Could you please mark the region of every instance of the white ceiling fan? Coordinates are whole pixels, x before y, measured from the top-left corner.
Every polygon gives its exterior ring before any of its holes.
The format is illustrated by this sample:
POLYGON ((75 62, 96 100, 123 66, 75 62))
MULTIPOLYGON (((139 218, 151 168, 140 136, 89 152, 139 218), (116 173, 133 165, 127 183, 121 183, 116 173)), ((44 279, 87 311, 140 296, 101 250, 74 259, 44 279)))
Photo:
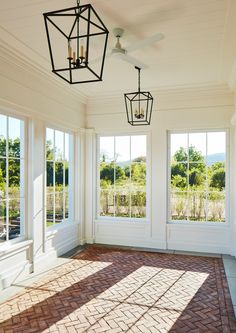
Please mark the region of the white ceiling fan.
POLYGON ((111 53, 107 55, 107 57, 116 56, 120 58, 120 59, 140 68, 147 68, 148 66, 141 62, 137 59, 131 56, 129 53, 135 51, 135 50, 143 48, 163 39, 164 37, 163 33, 158 33, 152 36, 136 42, 131 44, 127 47, 123 48, 120 42, 120 38, 122 37, 124 33, 124 29, 120 28, 113 28, 113 33, 117 40, 115 47, 111 50, 111 53))
MULTIPOLYGON (((118 58, 131 64, 142 69, 144 69, 148 67, 148 66, 137 59, 131 56, 130 53, 138 49, 141 49, 154 43, 163 39, 164 37, 163 33, 158 33, 152 36, 139 41, 135 42, 131 44, 127 47, 123 48, 120 42, 120 37, 121 39, 124 34, 124 29, 120 28, 113 28, 113 33, 117 40, 114 48, 112 48, 108 54, 107 53, 106 58, 114 57, 118 57, 118 58)), ((100 61, 100 57, 93 60, 92 63, 96 63, 96 62, 100 61)))

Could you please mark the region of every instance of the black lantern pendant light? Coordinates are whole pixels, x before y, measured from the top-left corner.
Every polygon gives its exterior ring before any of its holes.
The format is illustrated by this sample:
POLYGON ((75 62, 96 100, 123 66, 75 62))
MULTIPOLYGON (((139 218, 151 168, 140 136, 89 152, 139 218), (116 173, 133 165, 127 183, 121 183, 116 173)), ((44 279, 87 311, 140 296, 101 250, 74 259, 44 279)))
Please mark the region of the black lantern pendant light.
POLYGON ((79 0, 77 0, 77 6, 51 12, 44 13, 44 17, 47 37, 52 68, 52 72, 71 84, 93 82, 98 81, 102 81, 103 72, 107 42, 109 32, 104 24, 94 9, 91 4, 81 5, 79 0))
POLYGON ((150 92, 145 92, 140 90, 140 73, 141 69, 140 68, 135 66, 135 67, 138 71, 138 90, 137 92, 129 93, 124 94, 125 100, 126 110, 128 122, 129 123, 134 126, 143 125, 150 125, 153 103, 153 98, 150 92))

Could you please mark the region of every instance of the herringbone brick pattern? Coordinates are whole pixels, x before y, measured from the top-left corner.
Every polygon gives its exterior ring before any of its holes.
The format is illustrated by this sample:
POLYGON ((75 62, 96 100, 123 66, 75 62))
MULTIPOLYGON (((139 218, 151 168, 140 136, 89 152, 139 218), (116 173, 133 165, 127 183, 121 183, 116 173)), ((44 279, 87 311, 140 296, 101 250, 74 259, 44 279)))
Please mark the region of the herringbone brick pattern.
POLYGON ((29 287, 0 306, 0 333, 19 333, 52 332, 69 333, 86 332, 91 333, 146 332, 199 333, 203 332, 214 333, 236 332, 236 323, 224 271, 222 259, 142 252, 104 248, 91 246, 65 264, 53 270, 42 280, 29 287))

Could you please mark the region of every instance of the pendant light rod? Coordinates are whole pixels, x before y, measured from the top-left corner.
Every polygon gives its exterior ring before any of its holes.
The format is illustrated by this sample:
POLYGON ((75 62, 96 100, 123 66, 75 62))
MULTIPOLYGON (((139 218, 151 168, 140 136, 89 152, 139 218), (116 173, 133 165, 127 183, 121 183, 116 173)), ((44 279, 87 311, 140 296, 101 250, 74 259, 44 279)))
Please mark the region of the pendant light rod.
POLYGON ((138 71, 138 92, 140 92, 140 76, 141 68, 140 68, 136 66, 135 65, 135 69, 139 70, 138 71))

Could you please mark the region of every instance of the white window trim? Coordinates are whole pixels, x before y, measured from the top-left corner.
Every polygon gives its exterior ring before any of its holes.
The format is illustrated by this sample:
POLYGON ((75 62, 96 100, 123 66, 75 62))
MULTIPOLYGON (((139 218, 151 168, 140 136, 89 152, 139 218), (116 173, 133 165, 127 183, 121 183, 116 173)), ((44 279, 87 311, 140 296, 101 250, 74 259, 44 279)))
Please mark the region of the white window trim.
POLYGON ((117 223, 143 224, 148 225, 151 221, 151 134, 149 130, 149 132, 141 131, 135 131, 133 132, 107 132, 97 133, 96 138, 96 176, 95 200, 95 222, 99 222, 103 221, 117 223), (145 135, 146 137, 146 197, 146 217, 144 218, 121 217, 111 216, 99 216, 100 208, 100 149, 100 138, 102 137, 133 136, 137 135, 145 135))
POLYGON ((23 186, 23 190, 24 194, 23 201, 24 199, 23 206, 24 208, 22 214, 23 222, 21 222, 20 227, 22 231, 22 235, 13 239, 10 239, 0 243, 0 248, 11 248, 11 246, 17 244, 26 240, 27 239, 28 229, 28 198, 29 200, 28 191, 28 137, 28 121, 27 117, 25 117, 13 111, 7 111, 3 109, 0 109, 0 114, 4 115, 4 116, 17 119, 21 121, 23 121, 24 127, 23 135, 24 147, 24 152, 23 156, 24 164, 24 170, 23 179, 21 179, 21 186, 23 186))
MULTIPOLYGON (((75 132, 69 129, 55 125, 53 125, 50 123, 45 123, 44 140, 44 171, 45 169, 44 176, 44 188, 43 192, 44 198, 44 226, 47 236, 52 232, 74 224, 75 216, 75 169, 76 171, 75 162, 75 143, 76 139, 75 136, 75 132), (65 134, 69 134, 69 178, 70 184, 69 182, 70 187, 69 192, 71 193, 69 203, 69 218, 65 219, 59 223, 55 223, 47 228, 47 207, 46 202, 47 202, 46 198, 47 194, 47 174, 46 143, 46 132, 47 128, 54 130, 54 145, 55 143, 55 131, 59 131, 65 134)), ((53 159, 53 163, 55 163, 55 159, 53 159)))
POLYGON ((168 168, 167 187, 168 191, 167 192, 167 222, 168 224, 192 226, 212 226, 222 228, 230 226, 230 210, 229 206, 230 202, 230 182, 229 178, 230 168, 230 128, 203 128, 201 129, 191 129, 171 130, 167 131, 168 155, 168 168), (197 133, 202 133, 205 132, 226 132, 226 153, 225 168, 226 172, 225 189, 225 222, 209 222, 201 221, 171 220, 171 178, 171 134, 197 133))

